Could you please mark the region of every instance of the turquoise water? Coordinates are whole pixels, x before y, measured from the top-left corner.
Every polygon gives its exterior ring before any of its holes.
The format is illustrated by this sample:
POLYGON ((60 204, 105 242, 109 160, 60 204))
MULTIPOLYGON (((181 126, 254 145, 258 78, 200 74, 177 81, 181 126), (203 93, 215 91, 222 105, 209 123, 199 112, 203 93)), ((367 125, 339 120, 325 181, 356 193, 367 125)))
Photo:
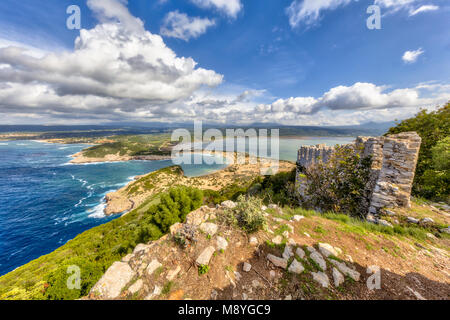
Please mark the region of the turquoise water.
MULTIPOLYGON (((16 141, 12 142, 0 142, 0 276, 40 256, 51 252, 84 231, 116 218, 117 216, 106 217, 103 213, 105 207, 104 198, 107 193, 117 190, 131 181, 135 176, 145 174, 172 165, 172 161, 138 161, 86 164, 69 164, 70 156, 84 149, 86 145, 67 145, 43 143, 31 141, 16 141)), ((309 138, 305 139, 280 139, 280 159, 295 161, 298 148, 302 145, 324 143, 328 145, 350 143, 354 138, 309 138)), ((204 163, 195 165, 181 165, 187 176, 201 176, 224 168, 225 164, 208 165, 204 163)))

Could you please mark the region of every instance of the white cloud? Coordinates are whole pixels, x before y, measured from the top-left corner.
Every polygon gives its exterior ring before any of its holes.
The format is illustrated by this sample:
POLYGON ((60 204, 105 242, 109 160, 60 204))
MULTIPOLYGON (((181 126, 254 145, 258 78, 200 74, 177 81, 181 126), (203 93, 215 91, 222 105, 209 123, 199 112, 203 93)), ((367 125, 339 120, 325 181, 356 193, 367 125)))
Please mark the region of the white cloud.
POLYGON ((160 32, 163 36, 172 37, 180 39, 187 41, 192 38, 196 38, 205 33, 209 27, 215 26, 215 21, 207 18, 190 17, 183 13, 177 11, 173 11, 168 13, 164 20, 164 23, 160 30, 160 32))
POLYGON ((191 58, 179 57, 165 45, 162 38, 145 30, 142 21, 132 16, 122 2, 111 0, 88 0, 88 5, 102 22, 90 30, 81 30, 72 52, 50 53, 40 56, 30 54, 30 50, 16 46, 0 47, 0 113, 27 112, 46 114, 52 117, 79 117, 83 114, 87 118, 119 119, 126 114, 131 117, 140 114, 156 117, 161 114, 171 113, 170 106, 177 101, 189 98, 195 91, 205 86, 216 86, 222 82, 223 76, 213 71, 197 67, 197 63, 191 58))
MULTIPOLYGON (((260 104, 254 109, 265 118, 267 114, 277 119, 305 119, 308 117, 315 118, 318 114, 322 117, 328 113, 327 121, 333 123, 333 117, 340 113, 344 115, 350 112, 356 114, 373 114, 374 116, 381 110, 393 110, 392 115, 386 114, 385 121, 393 120, 394 115, 401 115, 402 111, 412 109, 417 110, 421 107, 431 106, 434 107, 450 100, 449 85, 437 84, 421 84, 413 88, 405 88, 388 91, 388 86, 380 86, 370 83, 361 83, 357 82, 351 86, 339 86, 332 88, 321 96, 317 98, 311 97, 300 97, 285 99, 280 99, 271 104, 266 105, 260 104)), ((351 120, 357 120, 357 118, 351 120)))
POLYGON ((439 6, 433 5, 424 5, 412 11, 410 11, 410 16, 413 16, 423 12, 432 11, 434 11, 439 9, 439 6))
POLYGON ((320 17, 321 11, 328 10, 333 10, 341 6, 345 6, 349 4, 352 0, 294 0, 288 8, 286 9, 291 27, 296 27, 302 24, 309 26, 313 25, 319 21, 320 17))
POLYGON ((192 0, 190 1, 202 8, 214 8, 220 11, 233 18, 236 18, 238 13, 240 12, 243 7, 243 5, 240 0, 192 0))
POLYGON ((375 0, 374 4, 375 4, 387 9, 387 14, 392 14, 397 12, 401 10, 408 10, 409 16, 413 16, 424 12, 438 10, 439 6, 431 4, 418 6, 416 4, 419 2, 423 2, 423 0, 375 0))
POLYGON ((419 49, 411 51, 407 51, 403 54, 402 59, 405 62, 403 63, 411 64, 416 62, 420 55, 421 55, 425 52, 421 49, 423 48, 419 48, 419 49))

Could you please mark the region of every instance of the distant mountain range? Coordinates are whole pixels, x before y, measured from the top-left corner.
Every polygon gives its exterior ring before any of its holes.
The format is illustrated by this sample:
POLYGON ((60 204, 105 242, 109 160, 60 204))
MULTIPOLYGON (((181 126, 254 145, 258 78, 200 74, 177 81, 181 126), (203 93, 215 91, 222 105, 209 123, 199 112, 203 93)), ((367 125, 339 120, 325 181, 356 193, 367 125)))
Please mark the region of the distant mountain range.
MULTIPOLYGON (((0 125, 0 133, 15 133, 19 132, 48 133, 52 136, 68 137, 95 136, 102 136, 120 134, 126 134, 128 135, 171 132, 174 128, 185 128, 191 130, 193 129, 193 123, 155 123, 122 123, 103 125, 34 125, 0 125)), ((287 126, 274 123, 256 123, 248 125, 203 124, 203 129, 216 128, 223 130, 226 128, 234 129, 239 128, 245 129, 252 128, 280 129, 280 136, 356 136, 360 135, 377 136, 384 134, 391 127, 395 126, 395 122, 386 122, 380 123, 371 122, 360 125, 344 126, 287 126)))

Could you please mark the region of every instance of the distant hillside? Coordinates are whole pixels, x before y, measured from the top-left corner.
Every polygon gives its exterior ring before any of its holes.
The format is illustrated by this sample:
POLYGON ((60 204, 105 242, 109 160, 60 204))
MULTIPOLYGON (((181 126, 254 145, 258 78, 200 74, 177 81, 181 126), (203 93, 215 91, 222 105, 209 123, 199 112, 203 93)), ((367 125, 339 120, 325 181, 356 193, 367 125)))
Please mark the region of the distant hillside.
MULTIPOLYGON (((104 137, 114 135, 132 135, 162 133, 169 133, 173 130, 179 128, 185 128, 189 130, 193 130, 193 123, 186 124, 178 123, 174 124, 152 123, 146 124, 103 125, 89 125, 67 126, 57 125, 53 126, 35 125, 0 125, 0 133, 14 133, 21 139, 20 133, 28 133, 22 137, 24 139, 48 139, 69 138, 92 137, 104 137), (35 136, 28 136, 29 133, 35 133, 35 136)), ((223 130, 227 128, 232 129, 240 128, 245 129, 251 128, 280 129, 280 136, 317 136, 321 137, 332 136, 356 136, 361 135, 378 136, 387 132, 391 127, 395 126, 395 122, 377 123, 373 122, 355 126, 288 126, 272 123, 257 123, 249 125, 244 125, 204 124, 203 129, 216 128, 223 130)))

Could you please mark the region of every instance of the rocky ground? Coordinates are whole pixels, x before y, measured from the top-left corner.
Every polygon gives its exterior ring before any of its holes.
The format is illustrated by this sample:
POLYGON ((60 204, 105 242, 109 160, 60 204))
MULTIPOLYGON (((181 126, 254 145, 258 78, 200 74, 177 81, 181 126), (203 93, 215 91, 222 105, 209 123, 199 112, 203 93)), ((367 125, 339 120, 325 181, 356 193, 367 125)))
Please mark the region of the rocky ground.
POLYGON ((111 266, 85 299, 137 299, 141 300, 166 299, 178 300, 187 299, 203 300, 214 299, 390 299, 450 299, 450 289, 449 238, 429 238, 422 241, 412 238, 384 234, 312 214, 299 215, 272 205, 261 208, 268 222, 267 228, 251 235, 226 223, 221 218, 235 203, 227 201, 216 208, 203 207, 189 214, 186 223, 172 226, 171 233, 152 243, 138 245, 133 252, 111 266))

